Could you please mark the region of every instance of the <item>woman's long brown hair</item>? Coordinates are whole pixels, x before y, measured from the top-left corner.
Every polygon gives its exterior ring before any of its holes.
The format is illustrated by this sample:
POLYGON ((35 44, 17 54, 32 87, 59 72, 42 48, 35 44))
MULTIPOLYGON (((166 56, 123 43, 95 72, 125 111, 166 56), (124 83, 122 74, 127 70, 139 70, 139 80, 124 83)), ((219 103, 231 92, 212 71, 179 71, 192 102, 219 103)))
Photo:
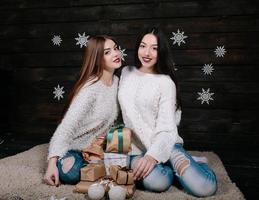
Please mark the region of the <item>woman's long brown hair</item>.
POLYGON ((73 99, 78 93, 83 86, 88 82, 94 80, 92 79, 97 79, 90 84, 92 84, 98 81, 101 77, 103 73, 104 68, 103 64, 104 46, 105 41, 108 39, 113 40, 117 45, 117 41, 113 38, 109 36, 104 35, 100 35, 98 36, 93 37, 88 41, 86 49, 85 50, 83 62, 80 72, 79 78, 73 87, 69 95, 68 100, 64 108, 61 119, 58 121, 61 122, 65 115, 73 99))

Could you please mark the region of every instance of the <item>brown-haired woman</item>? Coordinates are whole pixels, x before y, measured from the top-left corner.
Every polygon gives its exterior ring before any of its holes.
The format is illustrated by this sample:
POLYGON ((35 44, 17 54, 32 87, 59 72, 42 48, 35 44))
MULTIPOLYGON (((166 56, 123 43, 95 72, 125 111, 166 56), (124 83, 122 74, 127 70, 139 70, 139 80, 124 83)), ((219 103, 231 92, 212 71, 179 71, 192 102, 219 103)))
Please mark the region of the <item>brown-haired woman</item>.
POLYGON ((118 114, 117 90, 118 84, 118 79, 114 74, 114 70, 119 68, 121 65, 121 54, 118 49, 117 42, 112 38, 108 36, 97 36, 90 39, 86 48, 84 59, 79 78, 74 87, 70 95, 70 99, 65 113, 61 122, 58 126, 51 139, 49 148, 48 159, 48 167, 44 176, 44 180, 48 185, 58 186, 60 182, 68 184, 76 184, 80 179, 80 169, 86 165, 80 151, 90 145, 95 138, 108 131, 116 119, 118 114))

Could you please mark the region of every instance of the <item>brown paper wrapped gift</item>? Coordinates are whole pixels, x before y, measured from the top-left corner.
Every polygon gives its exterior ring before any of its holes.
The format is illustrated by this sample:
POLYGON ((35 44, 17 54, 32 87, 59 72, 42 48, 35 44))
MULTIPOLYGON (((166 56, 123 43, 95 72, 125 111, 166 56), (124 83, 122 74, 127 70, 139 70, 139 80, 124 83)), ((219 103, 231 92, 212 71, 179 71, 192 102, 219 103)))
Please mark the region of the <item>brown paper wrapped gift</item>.
POLYGON ((119 185, 129 185, 134 184, 133 171, 134 170, 129 170, 124 167, 123 169, 122 167, 115 165, 111 165, 113 166, 110 166, 109 170, 111 178, 119 185))
POLYGON ((88 192, 88 188, 91 187, 89 186, 95 183, 99 183, 100 182, 100 178, 99 180, 95 182, 89 181, 81 181, 75 185, 75 190, 74 188, 73 192, 83 193, 87 193, 88 192))
POLYGON ((107 136, 106 152, 117 153, 127 153, 131 151, 131 137, 132 133, 130 129, 129 128, 121 127, 119 128, 110 130, 107 136))
POLYGON ((102 163, 98 164, 89 164, 85 167, 81 168, 81 180, 86 181, 95 181, 100 178, 105 176, 105 168, 104 164, 100 164, 102 163))
POLYGON ((92 144, 88 147, 82 150, 82 153, 84 160, 89 161, 87 162, 94 160, 102 160, 104 157, 104 152, 102 146, 101 146, 97 144, 94 143, 92 144))

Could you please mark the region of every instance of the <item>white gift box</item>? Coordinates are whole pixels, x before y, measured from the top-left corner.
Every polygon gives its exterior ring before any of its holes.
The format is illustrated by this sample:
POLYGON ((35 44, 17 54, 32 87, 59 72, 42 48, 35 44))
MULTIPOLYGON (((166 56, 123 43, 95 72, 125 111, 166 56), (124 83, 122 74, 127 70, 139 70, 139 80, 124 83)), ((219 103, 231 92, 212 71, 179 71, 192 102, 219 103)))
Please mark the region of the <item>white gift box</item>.
POLYGON ((122 167, 126 167, 129 168, 130 164, 130 156, 127 154, 111 153, 104 153, 104 162, 106 170, 106 174, 109 175, 109 167, 112 165, 118 165, 122 167))

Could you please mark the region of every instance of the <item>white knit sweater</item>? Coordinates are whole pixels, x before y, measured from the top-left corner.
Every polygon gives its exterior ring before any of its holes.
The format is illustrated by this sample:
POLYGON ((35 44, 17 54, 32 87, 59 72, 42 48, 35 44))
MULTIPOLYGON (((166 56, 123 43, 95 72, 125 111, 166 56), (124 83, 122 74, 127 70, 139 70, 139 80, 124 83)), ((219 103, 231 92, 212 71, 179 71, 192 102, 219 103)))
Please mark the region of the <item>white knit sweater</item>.
POLYGON ((132 129, 134 133, 132 149, 131 154, 140 154, 142 151, 154 158, 159 162, 165 162, 169 159, 174 143, 183 143, 182 139, 178 134, 177 125, 179 124, 181 116, 181 111, 176 111, 176 90, 174 82, 167 75, 163 75, 143 73, 134 67, 125 67, 122 71, 119 87, 118 97, 122 112, 123 120, 126 126, 127 127, 132 129))
POLYGON ((77 150, 81 150, 86 147, 99 135, 108 131, 113 124, 116 119, 118 115, 118 109, 119 109, 117 97, 118 81, 118 77, 113 76, 113 85, 109 87, 103 84, 100 80, 90 86, 89 83, 82 87, 82 88, 73 100, 65 116, 62 121, 58 126, 50 142, 49 150, 48 159, 54 156, 58 156, 60 157, 64 156, 67 151, 72 149, 77 150))

